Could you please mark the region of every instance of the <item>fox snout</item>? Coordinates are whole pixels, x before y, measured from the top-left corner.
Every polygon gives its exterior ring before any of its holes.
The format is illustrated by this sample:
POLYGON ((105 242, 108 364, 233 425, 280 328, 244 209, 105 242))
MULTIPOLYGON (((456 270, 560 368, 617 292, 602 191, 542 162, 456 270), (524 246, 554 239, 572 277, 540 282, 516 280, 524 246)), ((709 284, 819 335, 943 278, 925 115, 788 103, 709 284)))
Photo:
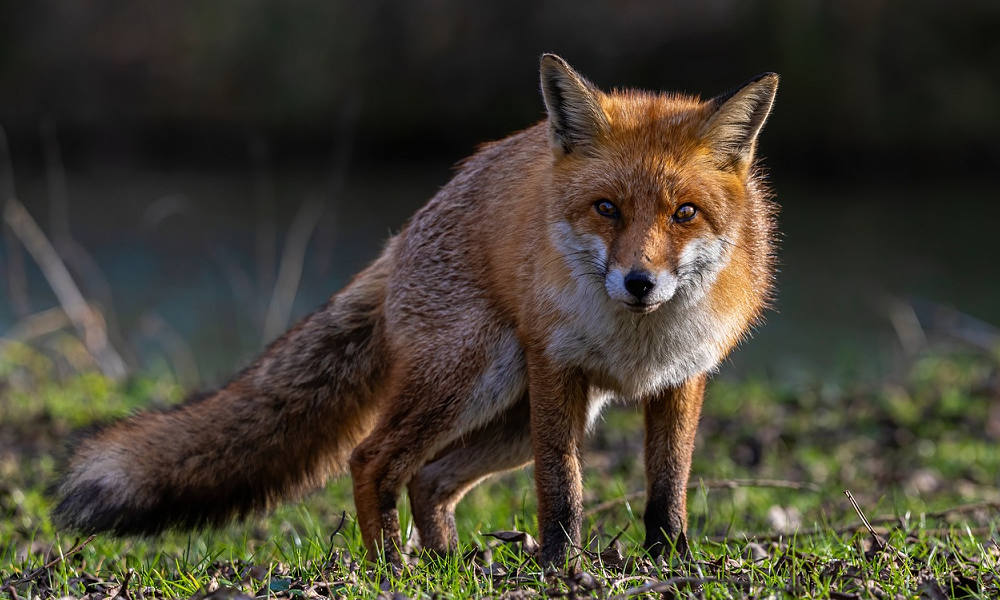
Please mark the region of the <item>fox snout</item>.
POLYGON ((623 268, 611 268, 606 277, 605 286, 610 297, 623 303, 629 311, 648 314, 673 297, 677 288, 677 278, 668 270, 664 269, 656 271, 640 267, 632 267, 627 270, 623 268))
POLYGON ((638 301, 642 301, 655 286, 655 282, 653 279, 652 274, 644 270, 632 269, 624 277, 624 285, 627 291, 633 295, 638 301))

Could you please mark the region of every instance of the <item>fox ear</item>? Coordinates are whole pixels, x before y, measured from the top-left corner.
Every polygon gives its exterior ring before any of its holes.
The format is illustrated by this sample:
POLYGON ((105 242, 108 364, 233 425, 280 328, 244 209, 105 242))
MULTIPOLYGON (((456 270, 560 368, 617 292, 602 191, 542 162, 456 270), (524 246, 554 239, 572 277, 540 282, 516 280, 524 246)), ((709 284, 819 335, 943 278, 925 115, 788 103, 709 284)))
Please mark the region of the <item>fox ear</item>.
POLYGON ((778 85, 779 75, 770 72, 759 75, 735 90, 712 99, 715 110, 705 123, 703 134, 709 142, 720 165, 729 168, 744 169, 752 163, 757 138, 772 108, 778 85))
POLYGON ((551 143, 555 152, 563 154, 584 150, 607 124, 606 118, 599 102, 599 90, 571 68, 567 62, 555 54, 544 54, 541 58, 540 68, 541 88, 548 115, 551 143))

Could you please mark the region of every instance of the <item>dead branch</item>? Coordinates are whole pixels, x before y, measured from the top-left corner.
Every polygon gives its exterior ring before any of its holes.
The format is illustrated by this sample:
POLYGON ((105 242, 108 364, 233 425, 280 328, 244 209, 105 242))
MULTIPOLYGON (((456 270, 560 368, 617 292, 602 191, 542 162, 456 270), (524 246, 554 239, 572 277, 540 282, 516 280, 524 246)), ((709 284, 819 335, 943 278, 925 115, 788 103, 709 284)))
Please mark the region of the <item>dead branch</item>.
MULTIPOLYGON (((700 480, 696 482, 690 482, 687 486, 689 490, 702 489, 771 488, 801 490, 817 492, 821 489, 818 485, 810 482, 803 482, 769 479, 732 479, 730 480, 700 480)), ((624 496, 603 502, 589 509, 584 513, 584 517, 590 517, 615 507, 620 504, 642 498, 646 492, 638 491, 629 493, 624 496)))
MULTIPOLYGON (((256 294, 250 277, 247 272, 229 252, 223 244, 214 244, 210 255, 215 263, 226 279, 234 298, 242 305, 256 307, 263 302, 256 294)), ((252 311, 254 322, 261 316, 255 307, 252 311)))
MULTIPOLYGON (((304 202, 297 213, 289 230, 278 267, 278 273, 271 300, 265 313, 262 342, 266 344, 288 328, 294 299, 297 293, 303 269, 306 247, 317 227, 324 208, 323 198, 311 198, 304 202)), ((340 139, 334 159, 328 196, 333 199, 338 194, 345 183, 353 149, 354 131, 360 112, 360 97, 353 96, 345 105, 341 114, 340 139)))
POLYGON ((294 300, 297 294, 304 264, 306 249, 325 207, 321 199, 315 196, 307 199, 300 207, 289 230, 280 261, 277 280, 265 317, 262 342, 266 344, 283 332, 288 326, 294 300))
POLYGON ((811 482, 806 482, 771 479, 732 479, 728 480, 701 480, 697 482, 692 482, 688 484, 688 489, 698 489, 702 488, 715 489, 758 488, 769 488, 802 490, 816 492, 820 491, 820 486, 811 482))
POLYGON ((140 317, 139 328, 143 335, 155 340, 166 352, 178 381, 185 387, 190 387, 196 385, 200 382, 200 375, 194 355, 190 347, 181 335, 159 314, 151 311, 140 317))
MULTIPOLYGON (((275 273, 276 231, 274 220, 274 212, 276 193, 269 146, 262 136, 257 135, 250 140, 249 149, 254 168, 254 193, 256 210, 255 253, 257 272, 257 297, 262 299, 268 290, 273 290, 275 273)), ((263 301, 259 300, 255 304, 262 312, 266 307, 261 306, 263 301)), ((254 318, 259 318, 262 314, 257 311, 254 318)))
POLYGON ((876 532, 861 509, 850 490, 845 489, 844 492, 866 529, 872 537, 876 545, 880 550, 886 548, 886 543, 876 532))
POLYGON ((50 118, 44 118, 40 124, 39 128, 46 168, 46 177, 49 201, 49 229, 51 237, 55 245, 59 244, 61 240, 70 237, 69 228, 69 211, 67 179, 62 159, 55 122, 50 118))
POLYGON ((983 320, 948 306, 924 299, 911 299, 909 304, 916 318, 927 333, 953 340, 972 348, 991 354, 1000 348, 1000 328, 983 320))
POLYGON ((733 579, 725 579, 714 577, 673 577, 662 581, 653 581, 627 590, 621 594, 611 597, 611 600, 624 600, 631 597, 649 593, 660 593, 666 596, 677 590, 678 586, 684 585, 693 586, 699 586, 708 583, 719 583, 739 589, 750 590, 750 583, 733 579))
MULTIPOLYGON (((820 527, 788 533, 778 533, 744 534, 740 536, 719 536, 709 537, 710 541, 721 543, 736 542, 742 542, 748 540, 754 540, 758 542, 769 542, 820 535, 827 535, 831 533, 838 535, 855 534, 860 531, 868 531, 864 525, 851 524, 851 525, 836 528, 820 527)), ((1000 511, 1000 502, 979 502, 922 514, 925 519, 945 519, 951 516, 986 510, 1000 511)), ((872 528, 883 528, 882 534, 887 534, 888 530, 885 526, 901 524, 901 517, 893 515, 883 515, 867 519, 868 525, 872 528)), ((935 533, 945 530, 938 529, 926 530, 935 533)))
POLYGON ((110 344, 102 314, 87 303, 59 255, 23 205, 15 197, 8 197, 4 210, 4 220, 35 260, 67 315, 77 330, 87 348, 104 374, 113 379, 122 379, 127 373, 125 364, 120 355, 110 344))
POLYGON ((889 298, 886 303, 889 320, 905 353, 910 356, 914 355, 927 345, 927 338, 914 309, 911 304, 896 298, 889 298))
POLYGON ((86 293, 101 306, 109 338, 115 341, 120 347, 124 346, 118 327, 111 284, 97 262, 87 249, 73 237, 70 226, 69 195, 66 172, 62 157, 55 121, 50 118, 45 118, 40 125, 40 136, 45 159, 47 187, 49 202, 49 233, 52 243, 59 255, 63 257, 71 271, 81 282, 86 293))
POLYGON ((13 342, 27 342, 56 332, 72 324, 61 308, 52 308, 30 315, 19 321, 9 328, 0 339, 0 347, 13 342))
MULTIPOLYGON (((2 225, 5 250, 5 254, 7 258, 7 293, 15 314, 22 318, 31 313, 23 256, 15 238, 9 227, 2 225)), ((0 126, 0 186, 1 200, 5 201, 10 198, 16 198, 16 193, 11 156, 5 130, 0 126)))
POLYGON ((62 562, 67 558, 75 554, 80 551, 88 545, 97 537, 96 534, 92 534, 83 541, 78 541, 71 549, 66 552, 62 552, 56 557, 25 575, 19 578, 10 578, 2 583, 2 586, 15 585, 19 585, 30 581, 42 574, 47 570, 62 562))
POLYGON ((110 600, 117 600, 120 598, 124 598, 128 600, 132 597, 131 596, 128 590, 128 586, 135 573, 135 569, 129 568, 120 584, 117 593, 110 600))
POLYGON ((906 558, 904 554, 880 536, 875 530, 867 518, 856 500, 850 490, 845 489, 844 492, 849 501, 861 520, 865 528, 868 532, 879 552, 890 551, 898 557, 906 558))

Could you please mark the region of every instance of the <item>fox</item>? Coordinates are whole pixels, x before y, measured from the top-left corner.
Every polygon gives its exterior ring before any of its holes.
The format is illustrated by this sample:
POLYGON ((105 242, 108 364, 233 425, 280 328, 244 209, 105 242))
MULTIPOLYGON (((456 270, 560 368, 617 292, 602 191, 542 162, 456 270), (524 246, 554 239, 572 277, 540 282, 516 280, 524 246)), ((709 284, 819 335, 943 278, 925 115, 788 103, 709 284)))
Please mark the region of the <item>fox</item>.
POLYGON ((653 556, 687 545, 686 490, 706 383, 721 362, 760 322, 773 294, 777 207, 755 155, 759 135, 774 105, 779 76, 769 71, 715 98, 625 89, 603 92, 554 53, 540 58, 540 84, 546 117, 531 127, 484 146, 457 166, 455 175, 385 243, 380 255, 320 308, 302 319, 220 389, 163 410, 138 413, 110 425, 78 443, 58 484, 53 519, 61 528, 118 535, 153 535, 165 529, 212 526, 262 511, 322 486, 331 477, 350 473, 358 525, 368 555, 398 564, 405 559, 397 502, 406 488, 420 550, 442 554, 458 550, 455 506, 470 489, 494 474, 534 464, 540 563, 557 567, 580 542, 583 515, 582 444, 610 401, 632 402, 643 407, 646 491, 644 548, 653 556))

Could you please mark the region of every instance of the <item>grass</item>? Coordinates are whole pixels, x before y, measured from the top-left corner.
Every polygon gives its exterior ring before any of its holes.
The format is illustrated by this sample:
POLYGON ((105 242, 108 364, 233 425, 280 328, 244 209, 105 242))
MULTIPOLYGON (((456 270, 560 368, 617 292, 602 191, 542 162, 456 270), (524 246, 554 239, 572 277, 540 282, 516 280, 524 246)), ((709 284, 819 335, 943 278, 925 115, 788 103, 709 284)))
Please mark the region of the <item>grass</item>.
MULTIPOLYGON (((79 426, 120 416, 144 406, 170 404, 184 395, 168 375, 138 377, 120 385, 24 346, 6 346, 0 364, 0 597, 178 598, 255 596, 320 598, 335 597, 646 597, 991 598, 1000 596, 1000 548, 995 537, 1000 526, 1000 358, 942 349, 916 357, 878 382, 854 385, 825 381, 792 384, 763 380, 714 382, 708 392, 693 469, 689 506, 691 560, 673 556, 653 561, 642 554, 642 496, 641 415, 633 407, 610 409, 590 441, 585 474, 585 540, 578 563, 559 572, 543 573, 531 558, 535 503, 530 469, 494 478, 474 490, 459 506, 457 517, 464 555, 422 560, 399 573, 366 559, 353 513, 348 480, 338 480, 300 502, 286 504, 273 513, 216 530, 170 534, 150 539, 79 538, 55 530, 49 519, 51 500, 44 491, 57 478, 57 465, 68 438, 79 426), (867 530, 843 490, 850 489, 874 529, 867 530), (808 483, 799 489, 773 487, 767 479, 808 483)), ((410 532, 411 520, 403 507, 403 530, 410 532)))

